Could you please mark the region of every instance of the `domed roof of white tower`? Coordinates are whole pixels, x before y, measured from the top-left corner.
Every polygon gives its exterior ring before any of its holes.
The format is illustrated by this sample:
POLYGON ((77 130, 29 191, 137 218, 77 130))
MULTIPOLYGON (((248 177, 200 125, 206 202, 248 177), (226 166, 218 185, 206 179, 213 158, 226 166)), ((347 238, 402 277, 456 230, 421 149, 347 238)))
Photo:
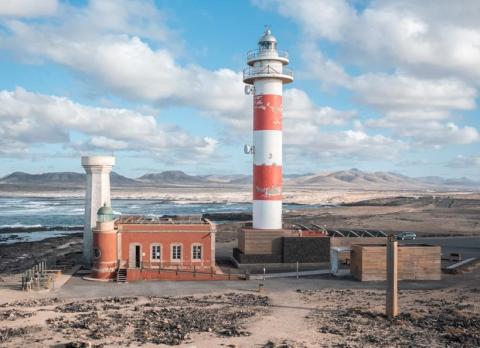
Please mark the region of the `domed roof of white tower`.
POLYGON ((259 39, 258 44, 260 44, 263 42, 277 42, 276 38, 273 36, 269 27, 266 27, 265 31, 262 37, 259 39))

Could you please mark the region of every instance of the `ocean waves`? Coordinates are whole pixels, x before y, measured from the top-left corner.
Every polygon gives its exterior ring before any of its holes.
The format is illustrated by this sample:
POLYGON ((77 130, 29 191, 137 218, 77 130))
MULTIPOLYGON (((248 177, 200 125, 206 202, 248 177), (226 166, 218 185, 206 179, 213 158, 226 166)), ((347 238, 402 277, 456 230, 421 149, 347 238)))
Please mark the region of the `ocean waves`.
POLYGON ((31 225, 27 225, 16 223, 18 224, 6 225, 0 225, 0 234, 11 233, 20 233, 37 232, 60 231, 83 231, 83 225, 73 225, 67 226, 63 225, 51 226, 46 226, 39 224, 31 225))

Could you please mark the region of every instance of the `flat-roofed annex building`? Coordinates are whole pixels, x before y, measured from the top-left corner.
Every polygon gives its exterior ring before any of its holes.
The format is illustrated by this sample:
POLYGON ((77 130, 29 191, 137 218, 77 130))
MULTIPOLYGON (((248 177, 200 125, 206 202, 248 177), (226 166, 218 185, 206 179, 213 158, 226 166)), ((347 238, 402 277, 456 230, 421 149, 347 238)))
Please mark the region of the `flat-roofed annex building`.
POLYGON ((113 222, 101 215, 103 207, 99 211, 97 226, 93 229, 94 241, 92 277, 99 279, 115 279, 119 271, 125 275, 126 280, 169 279, 202 279, 201 274, 216 274, 215 259, 215 225, 207 219, 197 216, 176 216, 157 218, 130 215, 117 218, 113 222))

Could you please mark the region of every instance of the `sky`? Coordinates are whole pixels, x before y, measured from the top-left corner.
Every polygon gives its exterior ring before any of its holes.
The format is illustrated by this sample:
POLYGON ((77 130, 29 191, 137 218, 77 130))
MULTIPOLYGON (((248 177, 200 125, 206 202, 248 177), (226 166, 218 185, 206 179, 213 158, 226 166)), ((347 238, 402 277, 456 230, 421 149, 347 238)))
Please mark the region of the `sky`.
POLYGON ((353 168, 369 171, 390 171, 412 176, 468 177, 480 181, 480 119, 479 115, 480 59, 480 0, 449 1, 385 0, 381 1, 341 0, 254 0, 250 1, 150 0, 1 0, 0 5, 0 177, 17 170, 35 173, 58 171, 82 172, 80 156, 91 154, 114 154, 117 158, 116 172, 132 177, 167 170, 182 170, 190 174, 250 174, 252 157, 243 153, 243 145, 252 143, 252 97, 244 94, 242 71, 246 66, 246 53, 255 48, 266 24, 270 27, 282 50, 288 50, 295 81, 284 86, 283 108, 284 112, 284 172, 288 174, 325 172, 353 168))

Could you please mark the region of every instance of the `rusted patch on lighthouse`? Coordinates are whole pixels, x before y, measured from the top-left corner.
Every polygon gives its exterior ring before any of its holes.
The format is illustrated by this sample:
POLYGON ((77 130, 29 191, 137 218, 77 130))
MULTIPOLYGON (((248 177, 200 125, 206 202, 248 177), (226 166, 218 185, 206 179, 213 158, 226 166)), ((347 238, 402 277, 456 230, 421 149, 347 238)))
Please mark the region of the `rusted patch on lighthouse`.
POLYGON ((254 130, 282 130, 282 95, 260 95, 254 97, 254 130))
POLYGON ((282 196, 282 166, 265 166, 254 166, 253 189, 254 200, 281 200, 282 196))

